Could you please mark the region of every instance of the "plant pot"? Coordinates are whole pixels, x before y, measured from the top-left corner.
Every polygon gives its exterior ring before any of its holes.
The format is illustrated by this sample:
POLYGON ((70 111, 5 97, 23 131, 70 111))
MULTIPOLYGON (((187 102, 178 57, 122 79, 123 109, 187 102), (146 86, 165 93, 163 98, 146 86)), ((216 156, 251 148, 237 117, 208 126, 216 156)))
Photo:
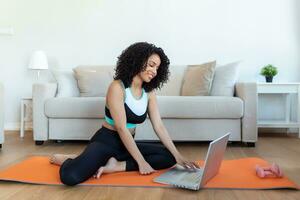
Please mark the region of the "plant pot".
POLYGON ((273 78, 273 76, 268 76, 270 77, 264 77, 266 78, 266 82, 272 82, 273 78))

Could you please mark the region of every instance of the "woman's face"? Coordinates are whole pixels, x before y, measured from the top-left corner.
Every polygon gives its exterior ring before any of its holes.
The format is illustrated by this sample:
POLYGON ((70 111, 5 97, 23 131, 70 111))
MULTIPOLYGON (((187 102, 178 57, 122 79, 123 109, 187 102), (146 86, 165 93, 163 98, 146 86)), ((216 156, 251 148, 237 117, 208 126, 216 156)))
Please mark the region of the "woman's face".
POLYGON ((148 59, 146 63, 146 67, 144 71, 140 72, 140 76, 144 82, 149 82, 157 75, 157 71, 161 63, 161 62, 160 58, 158 54, 152 54, 148 59))

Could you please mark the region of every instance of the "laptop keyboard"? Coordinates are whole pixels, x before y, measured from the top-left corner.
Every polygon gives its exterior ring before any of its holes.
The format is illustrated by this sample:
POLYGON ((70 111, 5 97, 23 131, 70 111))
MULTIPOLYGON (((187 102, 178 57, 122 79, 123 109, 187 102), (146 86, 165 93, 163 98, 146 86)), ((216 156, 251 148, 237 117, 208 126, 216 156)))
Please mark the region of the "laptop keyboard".
POLYGON ((192 182, 199 182, 197 181, 201 180, 201 178, 203 174, 203 169, 197 169, 197 171, 190 171, 186 172, 183 178, 185 181, 192 182))

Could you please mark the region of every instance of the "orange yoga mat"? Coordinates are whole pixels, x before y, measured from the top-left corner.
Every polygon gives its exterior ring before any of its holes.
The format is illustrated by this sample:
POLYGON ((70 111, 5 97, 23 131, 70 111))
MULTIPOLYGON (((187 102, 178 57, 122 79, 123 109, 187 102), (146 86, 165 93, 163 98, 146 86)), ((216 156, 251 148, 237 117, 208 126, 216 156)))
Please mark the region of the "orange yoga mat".
MULTIPOLYGON (((269 165, 267 162, 259 158, 242 158, 244 159, 226 160, 223 161, 219 173, 206 184, 203 188, 226 189, 276 189, 281 188, 300 189, 298 185, 289 180, 287 177, 279 178, 266 178, 262 179, 256 176, 254 168, 256 164, 263 166, 269 165)), ((0 172, 0 180, 7 181, 12 181, 37 184, 62 185, 59 178, 59 166, 53 165, 49 163, 49 157, 41 156, 33 156, 0 172)), ((100 179, 96 179, 92 178, 80 185, 114 186, 149 187, 171 187, 173 186, 155 183, 151 180, 166 170, 160 170, 160 171, 150 175, 141 175, 137 172, 121 172, 109 174, 103 174, 100 179)), ((199 161, 199 165, 203 165, 203 161, 199 161)))

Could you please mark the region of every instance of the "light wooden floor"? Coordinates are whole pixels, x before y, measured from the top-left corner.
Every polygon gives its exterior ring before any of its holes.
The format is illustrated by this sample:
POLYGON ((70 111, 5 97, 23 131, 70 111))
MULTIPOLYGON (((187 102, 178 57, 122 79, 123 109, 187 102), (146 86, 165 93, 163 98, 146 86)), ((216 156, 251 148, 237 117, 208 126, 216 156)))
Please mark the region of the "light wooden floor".
MULTIPOLYGON (((224 200, 228 199, 232 200, 237 199, 271 199, 300 200, 300 192, 291 190, 209 190, 191 191, 179 189, 153 188, 140 188, 81 186, 74 187, 58 186, 35 185, 18 183, 0 182, 0 199, 28 199, 32 200, 37 199, 50 199, 54 200, 63 199, 70 199, 75 200, 80 199, 139 199, 153 199, 157 200, 162 199, 182 199, 186 200, 193 199, 220 199, 224 200)), ((260 157, 265 159, 270 162, 276 162, 282 167, 286 175, 292 180, 300 185, 300 140, 296 136, 280 134, 261 134, 255 148, 242 147, 238 145, 234 144, 229 145, 225 155, 225 159, 230 159, 248 157, 260 157)), ((15 131, 6 132, 5 142, 0 153, 0 169, 4 168, 20 161, 30 155, 50 155, 53 153, 80 153, 87 143, 81 142, 58 143, 48 142, 41 146, 36 146, 33 141, 31 132, 26 132, 24 140, 19 138, 19 133, 15 131)), ((176 143, 176 145, 183 155, 190 159, 204 159, 208 147, 208 143, 176 143)))

